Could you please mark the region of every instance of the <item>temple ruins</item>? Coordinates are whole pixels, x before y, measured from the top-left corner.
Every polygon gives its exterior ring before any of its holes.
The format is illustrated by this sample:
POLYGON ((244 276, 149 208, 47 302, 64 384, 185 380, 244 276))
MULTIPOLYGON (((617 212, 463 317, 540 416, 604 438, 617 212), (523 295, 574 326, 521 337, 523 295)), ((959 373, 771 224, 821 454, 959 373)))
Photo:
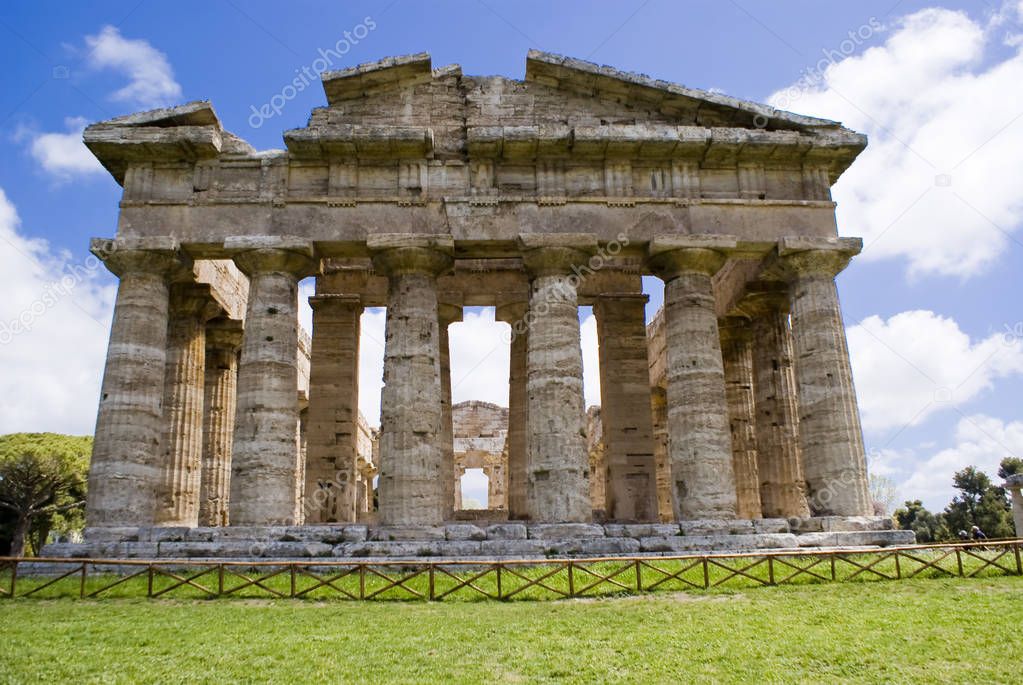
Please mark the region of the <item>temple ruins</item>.
POLYGON ((892 521, 873 516, 861 428, 835 278, 861 249, 860 239, 839 236, 830 188, 866 146, 866 138, 840 124, 532 50, 522 80, 464 75, 458 65, 435 68, 425 53, 322 74, 326 105, 313 110, 306 127, 283 132, 284 149, 259 151, 225 129, 208 101, 110 119, 85 129, 85 143, 124 189, 118 224, 91 249, 119 279, 90 472, 85 543, 50 547, 50 553, 148 557, 351 556, 453 557, 665 553, 687 550, 885 545, 912 541, 912 532, 890 530, 892 521), (452 408, 448 328, 469 307, 492 307, 509 331, 508 408, 478 403, 452 408), (387 308, 380 428, 369 427, 359 413, 360 316, 366 308, 387 308), (584 407, 579 309, 591 306, 597 325, 601 387, 599 414, 584 407), (483 468, 491 481, 489 510, 474 517, 459 506, 458 477, 470 468, 483 468), (315 276, 312 338, 305 341, 298 320, 298 283, 315 276), (664 309, 648 322, 644 275, 664 281, 664 309))

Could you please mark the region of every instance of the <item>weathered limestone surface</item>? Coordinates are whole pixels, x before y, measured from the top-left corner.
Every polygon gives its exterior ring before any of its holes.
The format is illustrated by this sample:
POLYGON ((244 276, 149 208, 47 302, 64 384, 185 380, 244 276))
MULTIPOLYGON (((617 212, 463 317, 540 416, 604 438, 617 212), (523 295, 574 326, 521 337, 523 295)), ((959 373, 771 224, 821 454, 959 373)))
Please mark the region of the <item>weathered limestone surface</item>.
POLYGON ((767 517, 809 517, 799 438, 798 415, 791 330, 788 316, 789 302, 785 286, 768 284, 749 293, 741 302, 742 309, 752 317, 753 336, 756 343, 752 348, 756 419, 757 454, 763 515, 767 517))
POLYGON ((656 461, 655 463, 645 320, 645 308, 648 297, 642 293, 601 295, 593 309, 597 324, 601 381, 601 416, 604 442, 606 446, 606 514, 612 521, 658 521, 656 461))
POLYGON ((585 522, 591 518, 588 478, 589 467, 584 435, 585 421, 582 381, 582 359, 575 282, 569 276, 573 266, 586 264, 595 247, 592 237, 581 235, 524 235, 519 237, 524 251, 524 263, 531 276, 531 292, 529 308, 530 331, 527 344, 529 453, 527 497, 530 519, 540 522, 585 522))
POLYGON ((726 238, 700 238, 694 236, 651 243, 650 265, 665 281, 665 320, 667 344, 667 409, 673 490, 678 518, 736 518, 736 496, 731 443, 719 334, 711 278, 727 259, 722 250, 734 246, 734 241, 726 238))
POLYGON ((297 351, 298 347, 297 281, 314 270, 311 246, 300 241, 282 240, 264 242, 240 240, 228 244, 235 249, 234 261, 250 279, 250 293, 238 372, 236 420, 232 458, 230 517, 232 525, 286 524, 295 522, 297 505, 296 478, 299 457, 298 434, 299 419, 297 351))
POLYGON ((439 475, 444 487, 443 498, 443 515, 445 519, 450 519, 456 509, 461 509, 461 492, 459 480, 455 476, 455 453, 453 423, 449 328, 451 324, 462 320, 462 307, 449 303, 438 303, 439 360, 441 391, 441 423, 439 440, 442 453, 442 463, 439 475))
POLYGON ((443 416, 436 276, 451 267, 451 241, 405 236, 380 235, 370 242, 375 251, 374 267, 390 277, 390 293, 387 314, 381 420, 379 493, 380 497, 379 520, 384 525, 437 525, 443 521, 447 510, 444 500, 442 430, 443 416))
POLYGON ((305 521, 309 523, 352 522, 356 521, 359 495, 358 484, 358 460, 359 412, 358 408, 360 319, 363 309, 359 295, 318 295, 309 299, 313 310, 315 336, 311 355, 308 448, 305 472, 305 521))
POLYGON ((796 374, 800 407, 799 430, 810 509, 814 515, 865 516, 872 512, 862 434, 845 333, 834 277, 860 248, 860 240, 842 239, 824 243, 795 241, 782 243, 780 264, 789 280, 792 330, 796 360, 796 374))
POLYGON ((527 491, 528 469, 528 413, 527 358, 529 328, 526 317, 528 302, 512 302, 499 305, 495 311, 495 320, 508 323, 510 327, 509 374, 509 399, 506 449, 508 464, 508 510, 510 519, 520 519, 528 517, 527 491))
POLYGON ((163 476, 157 487, 156 524, 172 526, 198 526, 202 453, 206 350, 206 319, 220 309, 211 300, 208 288, 187 284, 173 285, 170 292, 166 371, 164 383, 164 434, 162 460, 163 476))
POLYGON ((607 500, 606 491, 607 476, 606 461, 606 447, 603 434, 603 426, 600 405, 587 407, 586 424, 586 432, 587 452, 589 457, 590 477, 589 493, 595 519, 603 520, 608 517, 605 509, 607 500))
POLYGON ((203 448, 199 505, 199 526, 226 526, 229 522, 230 477, 236 405, 238 355, 242 339, 241 326, 227 320, 207 326, 203 437, 203 448))
POLYGON ((752 331, 748 320, 740 317, 727 317, 720 327, 726 399, 728 405, 736 495, 737 517, 747 519, 761 518, 762 513, 756 437, 752 363, 752 331))
POLYGON ((183 267, 177 241, 170 239, 122 240, 115 241, 93 241, 92 250, 120 278, 103 380, 89 476, 89 496, 86 509, 87 522, 94 527, 148 524, 154 521, 157 484, 162 473, 159 459, 164 429, 162 405, 166 359, 170 275, 183 267))

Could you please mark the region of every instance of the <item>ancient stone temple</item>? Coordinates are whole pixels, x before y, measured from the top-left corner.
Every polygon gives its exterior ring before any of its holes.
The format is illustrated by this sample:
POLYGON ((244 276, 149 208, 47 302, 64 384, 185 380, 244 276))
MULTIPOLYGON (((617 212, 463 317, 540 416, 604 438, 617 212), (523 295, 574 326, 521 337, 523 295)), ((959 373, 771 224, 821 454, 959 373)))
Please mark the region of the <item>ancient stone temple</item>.
POLYGON ((96 430, 86 518, 93 554, 246 555, 252 549, 229 541, 270 540, 259 549, 281 555, 502 555, 667 552, 684 549, 892 543, 906 538, 872 513, 861 431, 835 277, 861 248, 859 239, 839 237, 830 188, 866 145, 865 137, 839 124, 536 51, 528 54, 524 80, 466 76, 457 65, 433 68, 428 54, 394 58, 321 76, 327 105, 314 109, 306 127, 283 132, 284 150, 258 151, 224 128, 208 101, 112 119, 86 128, 84 141, 124 189, 116 234, 91 246, 120 279, 96 430), (473 447, 453 430, 448 328, 467 306, 491 306, 510 329, 509 403, 500 466, 505 523, 454 524, 456 476, 473 447), (366 307, 386 307, 386 346, 378 442, 358 415, 360 315, 366 307), (598 325, 601 383, 600 506, 594 502, 580 351, 579 306, 592 306, 598 325), (316 277, 307 403, 300 397, 298 282, 316 277), (648 336, 642 276, 664 280, 664 309, 648 336))

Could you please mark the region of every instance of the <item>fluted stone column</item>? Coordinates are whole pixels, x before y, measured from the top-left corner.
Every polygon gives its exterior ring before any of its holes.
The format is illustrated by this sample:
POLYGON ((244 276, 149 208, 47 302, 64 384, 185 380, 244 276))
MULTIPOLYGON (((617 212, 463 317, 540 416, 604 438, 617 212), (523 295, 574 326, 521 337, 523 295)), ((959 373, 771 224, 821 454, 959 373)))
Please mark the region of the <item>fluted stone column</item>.
POLYGON ((368 239, 375 269, 389 279, 381 416, 379 495, 379 520, 382 525, 436 525, 442 522, 446 513, 444 478, 441 473, 444 457, 442 445, 442 391, 440 365, 440 337, 438 321, 437 276, 452 266, 453 243, 450 237, 379 234, 368 239))
POLYGON ((297 239, 229 239, 225 245, 232 252, 236 264, 250 279, 249 298, 238 372, 236 423, 233 448, 230 505, 230 525, 280 525, 294 523, 296 510, 296 474, 299 460, 297 435, 299 418, 297 353, 298 345, 298 281, 316 269, 311 244, 297 239))
POLYGON ((657 480, 657 496, 659 520, 663 522, 670 522, 678 517, 673 504, 670 457, 668 447, 667 406, 665 389, 654 385, 651 389, 651 402, 653 425, 654 448, 657 480))
POLYGON ((601 385, 601 410, 606 470, 605 509, 610 520, 630 522, 658 521, 656 462, 654 452, 653 423, 650 398, 648 351, 644 310, 649 297, 641 293, 631 294, 601 294, 594 304, 593 311, 597 323, 601 385))
POLYGON ((803 244, 788 245, 782 240, 780 262, 789 283, 792 333, 795 353, 799 408, 799 430, 810 509, 814 515, 868 516, 872 514, 861 425, 853 382, 844 325, 834 279, 859 249, 859 240, 845 239, 818 249, 805 249, 803 244))
POLYGON ((725 251, 735 245, 734 239, 722 237, 680 236, 654 239, 649 246, 650 268, 665 281, 664 301, 667 348, 667 407, 673 491, 677 511, 682 519, 731 519, 736 517, 736 495, 723 367, 712 283, 712 277, 726 261, 725 251))
POLYGON ((205 376, 205 324, 213 306, 208 287, 191 284, 177 284, 171 286, 164 389, 164 435, 162 455, 162 476, 157 488, 157 501, 154 521, 156 525, 193 527, 198 525, 202 455, 205 376))
POLYGON ((441 395, 442 407, 440 441, 443 456, 440 474, 444 487, 444 518, 451 519, 456 508, 456 492, 460 492, 460 485, 452 476, 454 468, 454 445, 449 335, 448 326, 453 323, 461 321, 463 316, 463 307, 448 303, 438 303, 438 324, 441 395))
POLYGON ((305 519, 308 524, 356 521, 359 495, 357 483, 358 435, 359 359, 362 303, 360 295, 323 294, 309 298, 313 311, 313 333, 310 370, 309 424, 307 430, 307 456, 305 474, 305 519))
POLYGON ((789 303, 786 289, 783 284, 754 287, 739 305, 750 316, 755 344, 753 348, 753 372, 756 414, 757 458, 763 516, 770 518, 805 517, 809 515, 799 439, 798 414, 791 334, 788 315, 789 303))
POLYGON ((115 303, 89 471, 86 522, 89 527, 129 526, 150 525, 154 520, 156 487, 161 475, 160 459, 164 425, 162 406, 165 374, 170 275, 181 268, 183 259, 175 239, 149 239, 93 240, 91 249, 120 280, 115 303))
POLYGON ((528 509, 532 520, 539 522, 588 522, 593 517, 589 491, 589 461, 584 434, 586 424, 577 297, 578 277, 573 274, 573 266, 584 267, 596 246, 593 237, 564 234, 520 235, 524 264, 532 280, 528 320, 530 327, 527 345, 527 373, 529 448, 527 488, 528 509))
POLYGON ((525 301, 502 304, 496 308, 495 319, 510 324, 509 389, 508 432, 506 437, 508 458, 508 503, 509 519, 528 519, 527 490, 528 448, 528 427, 527 350, 529 329, 526 317, 528 305, 525 301))
POLYGON ((237 393, 237 369, 238 353, 242 339, 242 330, 240 322, 223 321, 206 326, 206 354, 202 464, 200 490, 199 526, 226 526, 229 522, 230 476, 237 393))
POLYGON ((752 370, 752 329, 749 321, 742 317, 726 317, 719 325, 725 383, 726 399, 728 404, 732 443, 732 451, 737 503, 737 516, 746 519, 762 518, 755 423, 756 422, 752 370))

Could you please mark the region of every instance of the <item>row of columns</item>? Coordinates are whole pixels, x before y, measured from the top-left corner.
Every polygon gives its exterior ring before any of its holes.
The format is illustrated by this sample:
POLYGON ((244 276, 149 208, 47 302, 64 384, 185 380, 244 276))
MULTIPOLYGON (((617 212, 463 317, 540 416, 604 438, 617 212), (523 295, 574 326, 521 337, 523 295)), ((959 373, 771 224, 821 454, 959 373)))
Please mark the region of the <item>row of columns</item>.
MULTIPOLYGON (((206 334, 205 313, 194 293, 170 287, 183 262, 174 249, 122 250, 107 256, 107 264, 121 277, 97 425, 88 513, 89 525, 192 524, 228 520, 234 525, 354 520, 360 497, 353 465, 358 431, 357 389, 359 300, 345 295, 313 298, 316 333, 350 342, 337 348, 313 345, 314 392, 309 409, 309 453, 304 488, 308 505, 303 512, 297 398, 297 280, 315 271, 311 243, 282 239, 270 244, 239 239, 226 246, 251 283, 238 363, 207 351, 207 342, 226 338, 206 334), (231 474, 211 460, 200 478, 203 453, 226 454, 230 445, 231 474), (309 494, 328 489, 327 506, 309 494)), ((664 280, 667 341, 667 390, 662 409, 649 400, 643 296, 610 293, 595 304, 600 334, 608 515, 617 520, 655 520, 659 509, 653 411, 664 411, 673 514, 682 519, 798 515, 808 506, 814 514, 864 515, 870 512, 861 434, 834 278, 849 256, 836 250, 803 250, 777 259, 786 287, 748 296, 752 324, 734 321, 719 329, 712 280, 735 241, 683 237, 652 241, 647 266, 664 280)), ((503 303, 497 317, 512 324, 508 499, 511 515, 541 521, 578 522, 591 520, 578 308, 578 266, 587 264, 597 246, 591 235, 537 235, 520 236, 520 246, 530 283, 529 303, 503 303)), ((447 328, 461 310, 438 301, 437 277, 454 264, 451 237, 377 234, 368 240, 375 270, 389 279, 380 444, 379 519, 382 524, 437 524, 450 517, 454 494, 447 328)))

